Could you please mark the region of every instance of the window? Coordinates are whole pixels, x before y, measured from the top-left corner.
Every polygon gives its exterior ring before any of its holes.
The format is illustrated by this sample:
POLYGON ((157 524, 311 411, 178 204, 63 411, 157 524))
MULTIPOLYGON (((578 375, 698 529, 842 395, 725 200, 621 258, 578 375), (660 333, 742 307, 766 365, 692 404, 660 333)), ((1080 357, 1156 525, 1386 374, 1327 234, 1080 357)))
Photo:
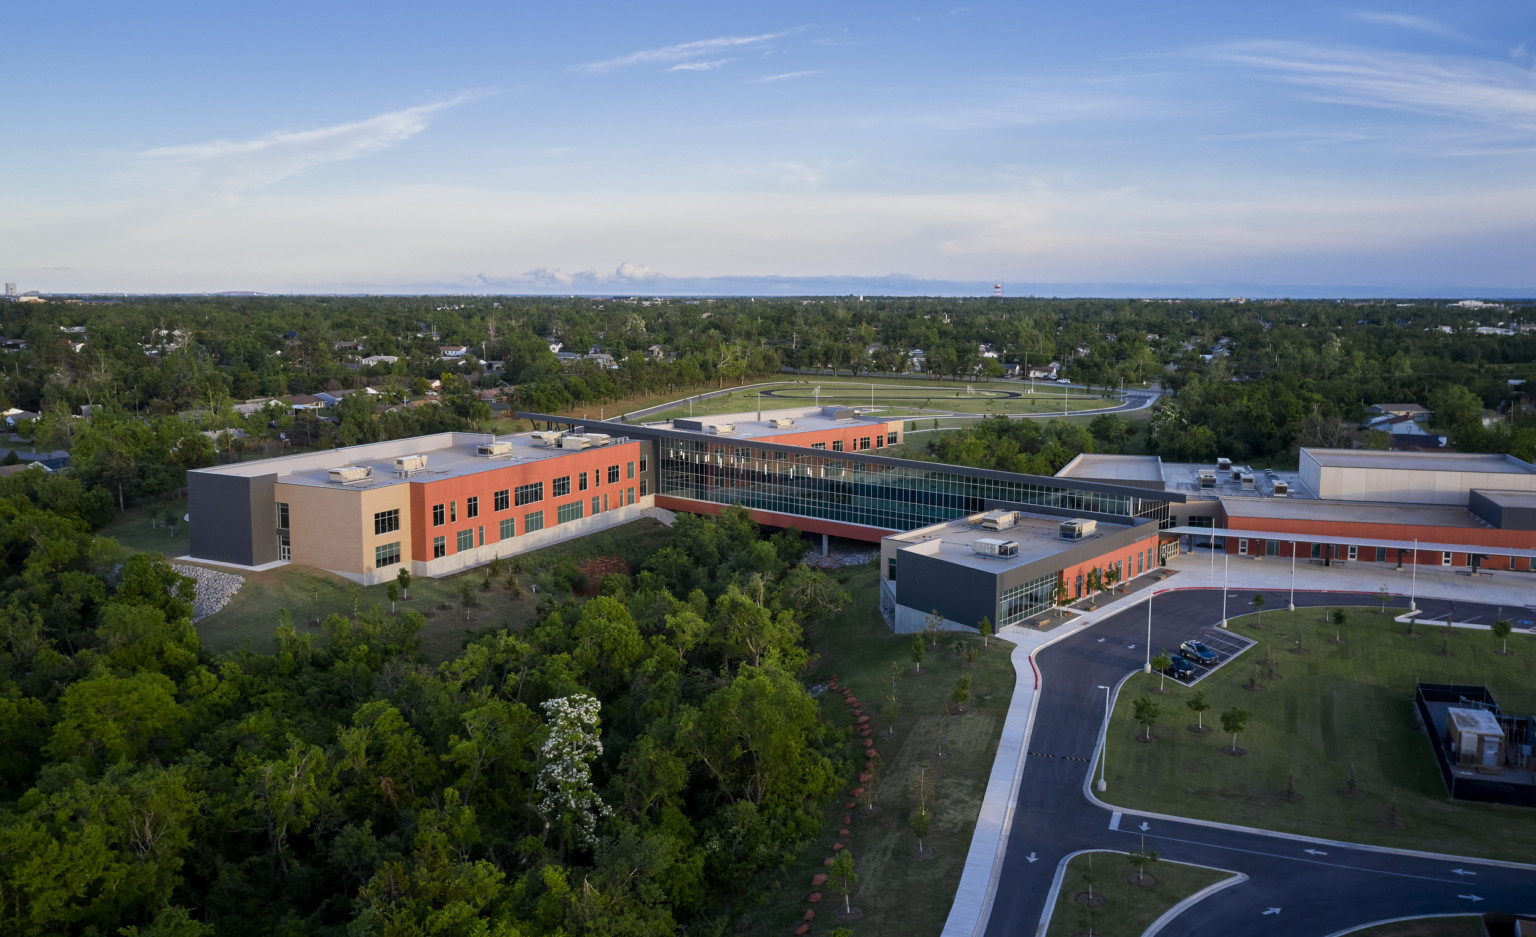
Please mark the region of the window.
POLYGON ((380 545, 375 548, 375 567, 377 568, 400 563, 401 557, 400 542, 396 541, 388 544, 380 545))
POLYGON ((433 558, 443 558, 446 554, 446 541, 444 536, 438 536, 433 539, 433 558))
POLYGON ((381 512, 376 512, 373 519, 375 535, 379 535, 400 530, 399 509, 392 509, 381 512))
POLYGON ((465 529, 457 532, 456 539, 456 552, 463 552, 473 549, 474 545, 474 533, 472 529, 465 529))
POLYGON ((1238 543, 1238 555, 1243 556, 1248 555, 1248 540, 1245 538, 1239 538, 1238 543))
POLYGON ((640 496, 643 497, 647 496, 648 492, 648 479, 642 477, 640 481, 640 496))
POLYGON ((826 444, 823 442, 817 442, 812 444, 810 448, 814 449, 823 450, 826 448, 826 444))
POLYGON ((551 497, 561 497, 568 496, 571 491, 571 476, 564 476, 553 479, 551 486, 551 497))
POLYGON ((1453 564, 1453 552, 1442 552, 1442 565, 1449 566, 1453 564))
POLYGON ((515 518, 505 518, 500 521, 500 539, 504 540, 513 538, 515 535, 515 518))
POLYGON ((442 504, 433 505, 432 512, 432 522, 433 526, 442 526, 445 522, 445 506, 442 504))
POLYGON ((844 451, 844 440, 833 440, 832 447, 832 451, 844 451))
POLYGON ((635 502, 635 488, 630 486, 627 490, 628 504, 633 505, 635 502))
POLYGON ((899 434, 896 432, 891 432, 888 436, 887 441, 893 447, 899 443, 899 434))
POLYGON ((1383 547, 1377 547, 1375 550, 1375 562, 1387 562, 1387 548, 1383 547))
POLYGON ((892 556, 888 558, 887 579, 893 582, 897 581, 897 557, 892 556))
POLYGON ((626 463, 626 479, 632 480, 636 477, 635 462, 630 461, 626 463))
POLYGON ((563 524, 583 517, 583 501, 578 500, 557 507, 557 523, 563 524))
POLYGON ((457 501, 449 501, 449 522, 457 522, 457 501))
POLYGON ((467 498, 466 505, 466 518, 476 518, 479 513, 479 501, 478 496, 467 498))
POLYGON ((280 530, 285 530, 289 529, 289 504, 285 502, 278 502, 276 505, 276 527, 280 530))
POLYGON ((507 510, 510 506, 510 490, 503 489, 494 493, 493 498, 493 510, 498 512, 507 510))
POLYGON ((616 463, 615 465, 609 466, 607 470, 607 480, 609 484, 617 484, 620 480, 619 471, 619 467, 616 463))
POLYGON ((591 514, 595 516, 600 513, 599 508, 600 500, 598 496, 593 496, 591 500, 591 514))
POLYGON ((1265 542, 1265 556, 1279 556, 1280 541, 1276 540, 1269 540, 1265 542))
POLYGON ((861 437, 860 442, 860 448, 866 450, 870 448, 871 441, 870 437, 861 437))
POLYGON ((1357 560, 1358 548, 1355 544, 1348 547, 1348 559, 1352 561, 1357 560))
POLYGON ((639 461, 639 471, 643 474, 648 470, 648 456, 642 455, 639 461))
POLYGON ((751 449, 743 447, 736 447, 734 450, 736 464, 748 464, 751 460, 751 449))
POLYGON ((524 533, 532 533, 543 529, 544 525, 544 513, 542 510, 525 514, 524 519, 524 533))
POLYGON ((1145 554, 1139 552, 1135 555, 1136 567, 1136 574, 1139 575, 1145 571, 1145 554))
POLYGON ((875 448, 883 448, 885 444, 885 437, 882 433, 875 437, 875 448))
POLYGON ((609 497, 606 493, 602 495, 602 508, 604 512, 609 511, 609 497))
POLYGON ((578 479, 578 490, 583 491, 588 490, 588 473, 584 471, 579 474, 578 479))
POLYGON ((1322 545, 1318 543, 1312 543, 1310 546, 1310 557, 1314 559, 1322 558, 1322 545))
POLYGON ((483 525, 477 527, 478 542, 478 546, 484 547, 485 542, 485 535, 484 533, 485 529, 483 525))
POLYGON ((519 506, 544 500, 543 482, 539 482, 516 487, 514 494, 515 505, 519 506))

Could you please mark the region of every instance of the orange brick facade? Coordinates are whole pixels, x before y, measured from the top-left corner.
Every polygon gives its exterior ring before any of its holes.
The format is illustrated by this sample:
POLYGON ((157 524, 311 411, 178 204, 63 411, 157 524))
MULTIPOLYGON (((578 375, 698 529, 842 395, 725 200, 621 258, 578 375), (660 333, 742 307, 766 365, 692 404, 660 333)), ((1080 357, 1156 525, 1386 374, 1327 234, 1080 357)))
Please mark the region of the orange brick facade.
MULTIPOLYGON (((1225 520, 1227 528, 1249 531, 1263 531, 1291 535, 1313 535, 1341 539, 1357 536, 1364 540, 1425 541, 1446 544, 1467 544, 1472 550, 1451 552, 1448 563, 1440 551, 1420 550, 1417 562, 1421 565, 1466 567, 1470 553, 1483 553, 1477 547, 1536 549, 1536 539, 1530 531, 1504 530, 1489 528, 1435 527, 1385 524, 1228 516, 1225 520)), ((1288 558, 1292 556, 1292 542, 1276 541, 1277 554, 1267 554, 1268 542, 1260 537, 1241 538, 1228 534, 1225 547, 1228 554, 1257 556, 1272 555, 1288 558)), ((1490 556, 1481 562, 1482 568, 1531 570, 1530 560, 1504 556, 1490 556)), ((1318 551, 1325 560, 1349 560, 1349 545, 1323 544, 1318 551)), ((1388 548, 1385 562, 1409 564, 1414 563, 1413 552, 1388 548)), ((1356 547, 1355 561, 1376 561, 1377 548, 1363 543, 1356 547)), ((1312 558, 1311 545, 1304 541, 1295 544, 1298 558, 1312 558)), ((1215 535, 1224 536, 1219 528, 1215 535)))
POLYGON ((1153 569, 1158 565, 1158 550, 1160 539, 1153 524, 1154 530, 1145 538, 1087 561, 1064 568, 1061 574, 1071 599, 1083 598, 1087 593, 1087 576, 1090 570, 1097 568, 1102 572, 1112 567, 1118 568, 1120 573, 1116 583, 1128 581, 1153 569))

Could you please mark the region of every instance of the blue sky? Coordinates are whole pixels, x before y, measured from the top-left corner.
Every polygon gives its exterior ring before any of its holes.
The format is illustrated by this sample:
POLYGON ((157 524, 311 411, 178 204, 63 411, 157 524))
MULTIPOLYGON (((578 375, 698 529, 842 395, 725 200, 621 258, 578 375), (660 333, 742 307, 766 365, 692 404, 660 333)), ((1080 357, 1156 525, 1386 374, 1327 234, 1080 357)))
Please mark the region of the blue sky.
POLYGON ((653 292, 776 289, 963 292, 1002 280, 1012 292, 1142 293, 1536 291, 1536 7, 1527 2, 1399 5, 1176 3, 774 3, 151 3, 21 3, 9 11, 0 104, 9 137, 0 149, 0 277, 40 290, 653 292))

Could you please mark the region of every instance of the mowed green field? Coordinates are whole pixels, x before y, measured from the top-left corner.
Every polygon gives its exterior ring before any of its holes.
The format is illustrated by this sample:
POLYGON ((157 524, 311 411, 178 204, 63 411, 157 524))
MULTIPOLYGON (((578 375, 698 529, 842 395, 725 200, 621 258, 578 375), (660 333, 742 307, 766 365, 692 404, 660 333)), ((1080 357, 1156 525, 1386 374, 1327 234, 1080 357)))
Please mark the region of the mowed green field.
POLYGON ((1049 924, 1047 937, 1070 937, 1091 931, 1097 937, 1138 937, 1164 913, 1180 901, 1211 885, 1235 876, 1230 872, 1170 862, 1156 862, 1145 866, 1146 874, 1156 879, 1156 883, 1148 886, 1133 884, 1127 878, 1136 871, 1125 853, 1098 851, 1074 857, 1068 865, 1049 924), (1089 876, 1092 880, 1092 896, 1105 899, 1102 906, 1091 908, 1076 898, 1089 892, 1089 876))
POLYGON ((1413 704, 1416 681, 1487 685, 1506 713, 1536 713, 1536 637, 1514 634, 1508 643, 1514 654, 1502 657, 1491 632, 1418 626, 1416 637, 1376 608, 1348 608, 1343 645, 1332 644, 1334 625, 1322 623, 1323 609, 1264 612, 1262 630, 1253 627, 1254 615, 1233 620, 1233 629, 1261 643, 1198 684, 1212 705, 1204 720, 1217 729, 1202 736, 1185 729, 1197 720, 1184 704, 1194 691, 1168 681, 1168 693, 1157 696, 1158 675, 1133 675, 1120 690, 1108 735, 1107 802, 1130 808, 1213 820, 1330 839, 1531 863, 1531 843, 1536 841, 1536 810, 1452 800, 1447 796, 1413 704), (1233 739, 1220 729, 1219 713, 1234 705, 1253 714, 1238 743, 1248 754, 1237 758, 1221 752, 1233 739), (1132 718, 1133 701, 1143 695, 1157 701, 1161 709, 1150 743, 1136 740, 1144 730, 1132 718), (1261 680, 1263 691, 1244 689, 1267 645, 1281 679, 1261 680), (1364 796, 1343 795, 1353 767, 1364 796), (1402 829, 1385 825, 1394 795, 1402 829), (1299 802, 1281 799, 1292 775, 1299 802), (1299 635, 1306 654, 1290 653, 1299 635), (1437 654, 1448 640, 1450 655, 1437 654))
MULTIPOLYGON (((873 566, 860 566, 836 574, 853 601, 839 613, 808 629, 808 643, 814 655, 804 677, 808 685, 822 684, 833 675, 856 695, 875 729, 871 740, 884 763, 871 817, 845 806, 853 797, 840 798, 825 815, 826 834, 780 874, 762 883, 763 906, 744 917, 750 922, 739 933, 760 937, 790 934, 810 909, 816 914, 811 933, 824 935, 839 925, 832 913, 843 901, 829 885, 810 885, 839 841, 854 855, 858 885, 850 900, 864 915, 847 925, 857 935, 899 934, 908 937, 935 937, 942 931, 961 875, 1015 681, 1008 643, 993 639, 985 650, 978 635, 942 636, 937 647, 928 647, 921 674, 914 674, 911 635, 894 635, 878 612, 878 575, 873 566), (918 843, 908 824, 913 801, 907 787, 924 761, 934 780, 933 821, 925 844, 934 848, 933 858, 915 858, 911 852, 918 843), (972 677, 972 696, 963 715, 947 716, 952 689, 963 674, 972 677), (891 664, 900 670, 894 684, 899 706, 894 732, 888 735, 882 700, 892 691, 891 664), (956 640, 978 650, 975 667, 951 647, 956 640), (823 894, 821 903, 807 901, 812 892, 823 894)), ((828 691, 821 696, 823 716, 836 727, 852 730, 856 719, 838 691, 828 691)), ((845 749, 851 775, 863 772, 862 739, 853 734, 845 749)))
POLYGON ((891 416, 916 416, 936 412, 957 412, 981 414, 1044 414, 1068 412, 1117 406, 1120 401, 1076 388, 1045 383, 1035 384, 1031 394, 1030 385, 1018 382, 959 382, 914 380, 857 382, 801 380, 739 390, 677 406, 644 418, 648 421, 754 411, 758 408, 758 390, 763 390, 761 401, 763 410, 832 405, 874 407, 891 416))

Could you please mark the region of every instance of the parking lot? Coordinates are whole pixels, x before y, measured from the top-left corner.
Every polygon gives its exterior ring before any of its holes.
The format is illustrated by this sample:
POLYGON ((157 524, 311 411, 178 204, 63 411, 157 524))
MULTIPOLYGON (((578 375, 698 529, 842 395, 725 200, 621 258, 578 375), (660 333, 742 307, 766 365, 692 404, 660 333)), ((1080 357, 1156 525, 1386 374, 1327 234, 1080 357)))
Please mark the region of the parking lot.
MULTIPOLYGON (((1199 641, 1207 646, 1219 656, 1218 660, 1210 666, 1204 666, 1185 655, 1196 664, 1193 675, 1181 678, 1169 678, 1187 686, 1194 686, 1248 649, 1256 645, 1255 641, 1226 629, 1211 626, 1201 630, 1195 630, 1183 639, 1199 641)), ((1179 653, 1179 646, 1165 648, 1171 653, 1179 653)))

